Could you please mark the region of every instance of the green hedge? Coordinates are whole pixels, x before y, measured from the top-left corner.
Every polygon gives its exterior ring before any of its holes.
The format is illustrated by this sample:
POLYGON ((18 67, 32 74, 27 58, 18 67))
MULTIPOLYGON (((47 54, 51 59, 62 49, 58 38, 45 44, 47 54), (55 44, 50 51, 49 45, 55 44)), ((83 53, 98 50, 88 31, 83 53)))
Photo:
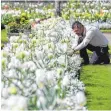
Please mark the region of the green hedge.
POLYGON ((104 29, 106 30, 101 29, 100 28, 101 32, 107 33, 111 33, 111 29, 106 29, 108 30, 104 29))

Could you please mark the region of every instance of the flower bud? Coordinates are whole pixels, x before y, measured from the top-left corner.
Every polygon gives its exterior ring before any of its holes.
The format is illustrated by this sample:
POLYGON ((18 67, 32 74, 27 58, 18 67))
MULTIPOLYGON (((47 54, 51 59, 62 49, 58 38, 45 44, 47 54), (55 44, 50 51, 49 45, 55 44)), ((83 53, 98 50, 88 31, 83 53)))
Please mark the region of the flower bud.
POLYGON ((15 87, 10 87, 9 89, 9 93, 12 94, 17 94, 17 88, 15 87))

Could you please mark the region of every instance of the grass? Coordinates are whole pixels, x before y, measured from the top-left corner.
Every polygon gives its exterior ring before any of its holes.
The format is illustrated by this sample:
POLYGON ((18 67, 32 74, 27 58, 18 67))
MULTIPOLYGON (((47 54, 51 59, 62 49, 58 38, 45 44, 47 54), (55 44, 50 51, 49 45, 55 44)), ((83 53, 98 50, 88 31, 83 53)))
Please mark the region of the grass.
POLYGON ((6 29, 2 30, 1 31, 1 47, 5 46, 4 45, 4 43, 8 42, 7 31, 6 29))
POLYGON ((87 106, 88 110, 111 110, 111 65, 86 65, 88 66, 83 66, 81 72, 81 81, 83 81, 86 87, 86 91, 85 89, 87 100, 87 106))
POLYGON ((1 30, 1 42, 4 42, 2 43, 7 42, 8 42, 7 34, 7 30, 3 29, 5 30, 1 30))
POLYGON ((111 33, 111 29, 101 29, 100 28, 101 32, 106 33, 111 33))

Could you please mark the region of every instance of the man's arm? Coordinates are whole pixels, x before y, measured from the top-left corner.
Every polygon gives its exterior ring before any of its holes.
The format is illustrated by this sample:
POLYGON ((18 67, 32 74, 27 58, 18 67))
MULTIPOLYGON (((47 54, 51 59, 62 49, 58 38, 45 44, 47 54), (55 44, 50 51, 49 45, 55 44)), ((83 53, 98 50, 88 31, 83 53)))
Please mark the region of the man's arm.
POLYGON ((74 48, 72 48, 76 51, 80 50, 89 44, 89 43, 94 36, 95 32, 92 30, 87 32, 85 37, 83 41, 77 46, 74 48))

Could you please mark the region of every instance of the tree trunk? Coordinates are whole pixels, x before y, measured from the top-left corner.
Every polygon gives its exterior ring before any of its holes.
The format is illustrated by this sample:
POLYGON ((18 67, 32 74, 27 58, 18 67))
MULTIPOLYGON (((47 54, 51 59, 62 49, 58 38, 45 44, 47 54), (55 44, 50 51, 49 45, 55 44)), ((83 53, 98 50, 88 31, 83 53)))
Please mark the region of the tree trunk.
POLYGON ((55 0, 55 8, 56 12, 55 10, 55 16, 61 16, 61 11, 60 7, 61 1, 59 0, 55 0))

